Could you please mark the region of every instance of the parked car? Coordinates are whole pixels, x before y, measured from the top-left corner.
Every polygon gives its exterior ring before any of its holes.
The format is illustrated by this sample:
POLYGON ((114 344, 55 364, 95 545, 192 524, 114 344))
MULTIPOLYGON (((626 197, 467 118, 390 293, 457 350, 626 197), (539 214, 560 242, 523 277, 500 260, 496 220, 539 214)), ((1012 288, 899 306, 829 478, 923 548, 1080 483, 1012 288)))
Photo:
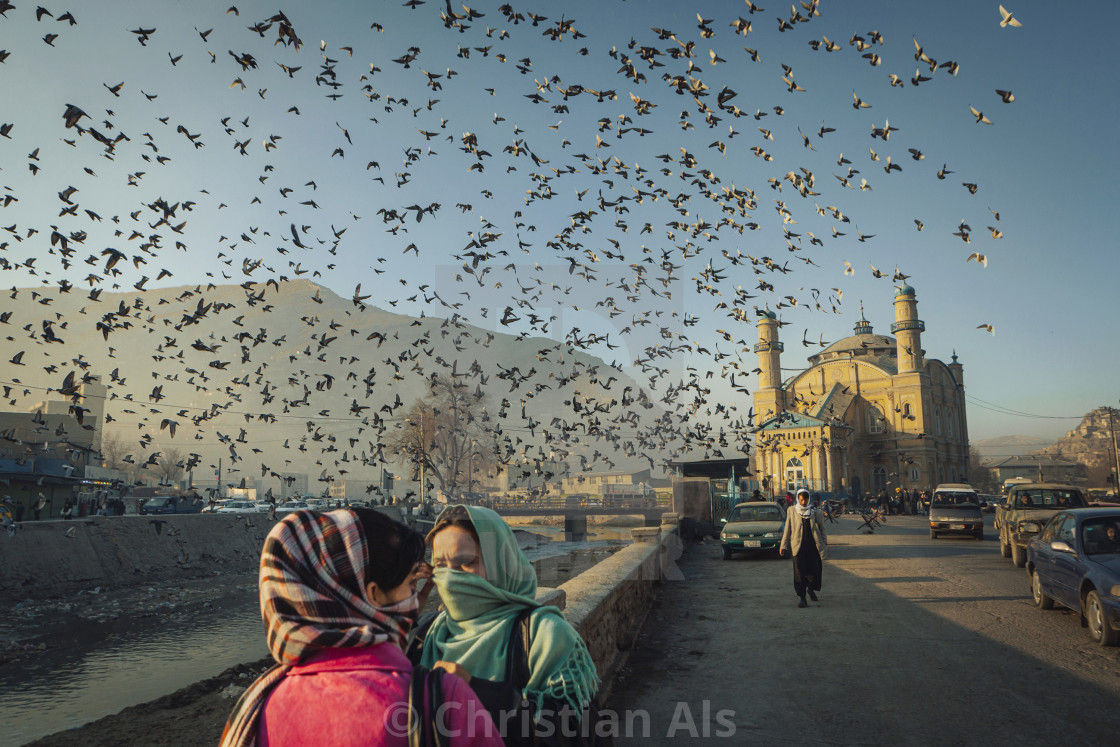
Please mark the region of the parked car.
POLYGON ((1069 485, 1053 483, 1028 483, 1016 485, 1012 488, 1005 502, 998 506, 994 520, 999 533, 1002 556, 1011 558, 1014 565, 1022 569, 1026 563, 1026 550, 1029 540, 1040 531, 1043 525, 1047 523, 1056 511, 1088 507, 1080 489, 1069 485))
POLYGON ((1054 515, 1037 536, 1030 540, 1027 550, 1027 566, 1034 602, 1040 609, 1049 610, 1057 603, 1081 614, 1093 640, 1104 647, 1120 643, 1120 508, 1089 508, 1060 512, 1054 515))
POLYGON ((985 513, 994 513, 997 506, 1005 500, 1004 496, 985 494, 980 494, 981 504, 981 510, 985 513))
POLYGON ((762 551, 777 552, 780 544, 787 512, 784 506, 775 502, 749 502, 738 504, 732 509, 728 517, 722 520, 723 525, 720 535, 724 560, 731 559, 733 552, 757 552, 762 551))
POLYGON ((229 500, 221 507, 216 509, 214 513, 224 514, 235 513, 239 514, 246 513, 261 513, 255 502, 246 500, 229 500))
POLYGON ((294 500, 292 501, 288 501, 278 505, 275 514, 277 518, 281 518, 297 510, 306 510, 311 508, 306 501, 300 500, 294 500))
POLYGON ((204 503, 199 496, 154 496, 138 506, 138 513, 142 515, 155 514, 180 514, 201 513, 204 503))
POLYGON ((979 497, 972 487, 966 484, 943 484, 936 487, 932 496, 929 514, 930 538, 935 539, 942 535, 959 534, 971 536, 979 540, 984 540, 984 526, 979 497))

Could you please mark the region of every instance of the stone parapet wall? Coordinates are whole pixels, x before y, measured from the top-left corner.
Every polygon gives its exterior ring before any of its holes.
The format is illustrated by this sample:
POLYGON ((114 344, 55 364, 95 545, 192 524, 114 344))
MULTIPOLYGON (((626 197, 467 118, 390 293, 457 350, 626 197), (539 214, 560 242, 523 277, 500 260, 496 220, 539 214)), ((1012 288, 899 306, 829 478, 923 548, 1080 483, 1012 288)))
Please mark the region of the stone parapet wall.
POLYGON ((636 539, 636 543, 619 551, 560 587, 566 600, 565 616, 578 630, 586 643, 604 685, 604 691, 608 691, 614 674, 621 665, 638 634, 656 591, 663 580, 680 576, 674 563, 680 555, 680 541, 675 526, 665 526, 664 531, 636 539))

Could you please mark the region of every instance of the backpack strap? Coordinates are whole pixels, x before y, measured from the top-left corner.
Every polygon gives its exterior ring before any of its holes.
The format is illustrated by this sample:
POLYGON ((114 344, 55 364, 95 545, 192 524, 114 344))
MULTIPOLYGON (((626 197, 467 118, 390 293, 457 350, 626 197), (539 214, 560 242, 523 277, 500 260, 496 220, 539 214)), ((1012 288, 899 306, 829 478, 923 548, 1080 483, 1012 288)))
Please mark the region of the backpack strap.
POLYGON ((423 689, 424 678, 427 670, 419 666, 415 666, 411 673, 408 694, 408 747, 423 747, 424 742, 422 732, 425 720, 424 716, 423 689))
POLYGON ((531 674, 528 661, 528 653, 531 649, 530 629, 531 615, 535 608, 527 607, 522 609, 514 621, 510 634, 507 651, 507 667, 506 682, 517 691, 519 696, 521 692, 528 683, 531 674))
POLYGON ((428 714, 425 720, 430 733, 430 741, 426 742, 426 746, 435 747, 442 747, 448 740, 444 737, 450 733, 444 720, 446 713, 439 711, 444 702, 443 691, 443 670, 429 670, 427 678, 427 698, 428 714))

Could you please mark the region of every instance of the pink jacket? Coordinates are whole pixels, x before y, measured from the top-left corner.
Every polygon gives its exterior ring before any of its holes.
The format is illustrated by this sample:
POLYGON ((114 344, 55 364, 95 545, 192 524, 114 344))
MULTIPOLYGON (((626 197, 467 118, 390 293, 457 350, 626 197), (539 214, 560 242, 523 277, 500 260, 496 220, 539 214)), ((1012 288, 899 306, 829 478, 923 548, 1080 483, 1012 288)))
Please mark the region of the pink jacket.
MULTIPOLYGON (((312 745, 390 747, 407 747, 408 690, 412 665, 398 647, 389 642, 370 647, 328 650, 292 669, 265 701, 259 723, 258 740, 259 747, 279 747, 312 745)), ((444 672, 442 681, 445 717, 451 747, 484 746, 501 746, 503 742, 487 711, 469 686, 456 676, 444 672)))

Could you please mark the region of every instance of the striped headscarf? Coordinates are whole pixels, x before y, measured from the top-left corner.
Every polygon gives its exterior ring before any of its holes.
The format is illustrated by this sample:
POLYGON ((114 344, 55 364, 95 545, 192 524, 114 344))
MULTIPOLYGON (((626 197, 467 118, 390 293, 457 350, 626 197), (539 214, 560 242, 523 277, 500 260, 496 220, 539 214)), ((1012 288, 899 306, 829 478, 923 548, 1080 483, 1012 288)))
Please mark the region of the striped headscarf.
POLYGON ((392 606, 376 607, 366 597, 368 553, 366 537, 359 518, 348 509, 325 513, 294 511, 275 525, 266 538, 259 568, 259 595, 269 648, 277 663, 259 677, 240 698, 224 729, 221 747, 254 745, 261 708, 270 691, 284 678, 291 667, 326 649, 370 646, 389 641, 403 648, 403 643, 419 612, 416 593, 392 606))

